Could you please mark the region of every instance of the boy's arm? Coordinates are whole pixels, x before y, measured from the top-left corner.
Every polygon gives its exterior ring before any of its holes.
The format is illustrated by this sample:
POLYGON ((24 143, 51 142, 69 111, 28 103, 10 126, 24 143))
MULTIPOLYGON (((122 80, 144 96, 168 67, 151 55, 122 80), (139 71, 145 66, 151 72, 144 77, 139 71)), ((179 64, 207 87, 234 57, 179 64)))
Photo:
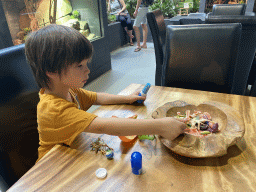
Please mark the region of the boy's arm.
POLYGON ((96 105, 100 105, 115 104, 124 104, 129 103, 129 104, 133 103, 138 100, 145 100, 146 98, 147 97, 138 96, 138 93, 136 93, 129 95, 126 96, 122 95, 116 95, 105 93, 97 93, 97 97, 96 101, 92 104, 96 105))
POLYGON ((119 118, 104 118, 96 117, 91 123, 85 130, 85 132, 95 133, 100 134, 106 134, 119 136, 140 135, 154 135, 152 134, 160 135, 168 139, 172 140, 182 133, 183 133, 183 131, 186 127, 185 123, 178 121, 173 118, 167 117, 169 118, 153 119, 141 119, 119 118))

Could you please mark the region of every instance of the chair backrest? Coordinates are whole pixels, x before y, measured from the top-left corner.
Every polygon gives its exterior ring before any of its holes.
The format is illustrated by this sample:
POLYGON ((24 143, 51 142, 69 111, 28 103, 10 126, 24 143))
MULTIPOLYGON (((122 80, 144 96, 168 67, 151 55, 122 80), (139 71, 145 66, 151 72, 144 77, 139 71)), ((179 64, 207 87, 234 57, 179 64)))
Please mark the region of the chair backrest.
POLYGON ((241 24, 221 24, 215 25, 199 24, 197 25, 177 25, 167 26, 166 47, 163 76, 162 75, 163 86, 193 89, 200 90, 227 93, 231 93, 232 86, 232 82, 237 59, 237 53, 241 35, 241 24))
POLYGON ((206 13, 190 13, 189 15, 188 13, 188 17, 206 17, 206 13))
POLYGON ((162 67, 163 63, 163 51, 165 44, 166 30, 166 26, 165 24, 163 15, 161 11, 160 10, 157 10, 147 13, 147 18, 148 22, 151 32, 153 39, 154 47, 155 51, 156 63, 156 75, 157 73, 156 77, 155 81, 155 85, 161 85, 160 79, 158 78, 157 77, 161 76, 162 67))
POLYGON ((251 88, 250 95, 251 96, 256 97, 256 77, 255 80, 251 88))
POLYGON ((14 46, 0 50, 0 69, 1 67, 0 74, 1 79, 0 84, 0 105, 15 97, 18 94, 33 90, 38 90, 38 86, 35 80, 33 75, 32 70, 28 64, 27 64, 25 55, 24 50, 25 50, 25 46, 26 45, 22 44, 20 45, 14 46))
POLYGON ((24 50, 24 43, 23 45, 15 46, 0 50, 0 57, 1 69, 8 73, 9 80, 15 79, 14 83, 6 82, 1 82, 1 91, 4 90, 4 96, 12 95, 11 99, 5 99, 0 106, 0 174, 9 186, 9 187, 13 184, 34 165, 38 157, 37 151, 39 146, 39 135, 37 129, 37 104, 39 101, 39 97, 38 93, 39 89, 32 73, 32 70, 26 61, 24 50), (16 86, 15 87, 15 82, 20 85, 16 86), (9 92, 14 92, 14 94, 10 94, 9 92))
POLYGON ((255 80, 256 80, 256 52, 253 59, 253 60, 251 69, 249 74, 248 81, 248 85, 253 85, 255 80))
POLYGON ((256 97, 256 53, 254 57, 254 58, 250 72, 250 74, 248 80, 248 85, 251 85, 251 89, 249 95, 252 96, 256 97))
POLYGON ((245 13, 246 8, 246 4, 217 4, 213 5, 212 11, 212 15, 244 15, 245 13))
POLYGON ((246 93, 247 88, 248 84, 247 83, 249 76, 251 68, 255 53, 256 43, 256 16, 240 15, 227 15, 223 16, 207 15, 206 19, 206 23, 211 24, 217 24, 221 23, 225 24, 232 23, 241 23, 242 25, 242 29, 241 42, 239 46, 239 50, 235 75, 237 76, 241 76, 240 78, 234 79, 233 83, 237 86, 233 86, 232 94, 245 95, 246 93))
POLYGON ((199 24, 203 24, 202 20, 197 18, 193 18, 187 17, 189 18, 184 18, 180 19, 180 25, 184 25, 199 24))

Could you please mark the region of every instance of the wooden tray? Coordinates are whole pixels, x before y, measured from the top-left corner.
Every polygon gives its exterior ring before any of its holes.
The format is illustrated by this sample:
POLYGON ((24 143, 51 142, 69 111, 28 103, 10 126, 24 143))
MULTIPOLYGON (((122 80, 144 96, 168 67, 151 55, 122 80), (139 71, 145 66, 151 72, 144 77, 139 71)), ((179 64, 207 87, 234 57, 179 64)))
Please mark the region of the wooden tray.
POLYGON ((202 112, 208 112, 211 116, 213 121, 218 122, 220 132, 201 137, 194 136, 186 133, 181 135, 177 138, 172 141, 166 139, 160 136, 161 142, 167 147, 176 153, 188 157, 199 158, 223 156, 223 155, 227 154, 227 148, 232 145, 239 141, 243 136, 245 132, 245 128, 243 119, 239 113, 234 109, 228 105, 218 102, 206 102, 196 106, 187 103, 183 101, 175 101, 166 103, 162 106, 157 109, 152 113, 152 117, 155 118, 172 117, 177 115, 177 112, 181 112, 181 114, 185 114, 185 110, 191 110, 192 114, 195 110, 199 110, 202 112))

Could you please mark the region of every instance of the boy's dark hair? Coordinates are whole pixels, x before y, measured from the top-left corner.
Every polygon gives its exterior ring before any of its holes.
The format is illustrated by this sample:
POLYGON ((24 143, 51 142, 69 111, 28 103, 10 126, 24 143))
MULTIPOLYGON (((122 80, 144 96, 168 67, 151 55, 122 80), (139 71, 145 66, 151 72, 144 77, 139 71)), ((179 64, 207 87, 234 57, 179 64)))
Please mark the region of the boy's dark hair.
POLYGON ((46 88, 50 89, 49 84, 50 84, 50 80, 46 73, 47 72, 57 73, 61 76, 61 72, 65 70, 69 65, 73 65, 75 63, 79 63, 85 59, 89 59, 92 57, 93 47, 89 40, 86 37, 76 30, 72 28, 60 25, 52 24, 46 26, 39 30, 29 34, 25 42, 25 51, 26 57, 33 71, 36 80, 40 88, 46 88))

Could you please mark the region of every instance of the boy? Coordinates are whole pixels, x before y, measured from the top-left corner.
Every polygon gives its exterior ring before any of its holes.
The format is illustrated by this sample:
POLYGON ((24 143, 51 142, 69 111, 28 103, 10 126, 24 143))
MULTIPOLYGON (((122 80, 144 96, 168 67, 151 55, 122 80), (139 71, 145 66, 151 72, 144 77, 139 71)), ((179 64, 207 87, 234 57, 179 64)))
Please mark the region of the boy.
POLYGON ((122 136, 127 135, 145 135, 158 134, 168 139, 173 139, 182 133, 185 128, 185 124, 172 118, 154 119, 135 119, 113 118, 102 118, 90 113, 86 112, 93 104, 99 105, 110 104, 132 103, 138 100, 144 100, 147 98, 132 94, 127 96, 115 95, 104 93, 98 93, 84 90, 82 88, 88 79, 90 71, 87 66, 88 61, 91 59, 93 50, 92 44, 80 33, 74 29, 59 25, 52 24, 30 34, 25 43, 25 51, 27 59, 33 70, 37 83, 41 89, 39 93, 40 99, 37 108, 37 117, 39 136, 38 162, 55 144, 63 144, 70 145, 79 133, 84 132, 122 136))

